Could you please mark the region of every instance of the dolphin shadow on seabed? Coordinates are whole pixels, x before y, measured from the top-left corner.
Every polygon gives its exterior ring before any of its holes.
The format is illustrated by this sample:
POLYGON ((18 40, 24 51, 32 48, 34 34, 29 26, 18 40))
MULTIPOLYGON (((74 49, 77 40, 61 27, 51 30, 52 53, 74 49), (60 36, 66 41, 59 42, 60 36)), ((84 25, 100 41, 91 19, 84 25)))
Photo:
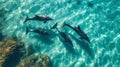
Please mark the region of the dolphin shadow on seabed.
POLYGON ((72 38, 76 41, 77 45, 78 43, 80 47, 86 51, 84 52, 87 52, 89 56, 92 56, 90 57, 94 59, 94 53, 93 53, 91 48, 89 47, 89 43, 85 42, 85 40, 80 39, 82 40, 76 38, 76 37, 71 34, 70 33, 71 38, 72 38))
POLYGON ((73 53, 75 53, 73 44, 71 38, 70 39, 69 35, 57 28, 57 23, 56 23, 50 28, 52 29, 56 29, 58 32, 60 36, 59 37, 62 42, 63 42, 64 47, 68 50, 73 53))
POLYGON ((72 55, 76 55, 77 54, 75 50, 74 51, 74 47, 70 46, 69 43, 65 42, 59 35, 59 40, 61 41, 63 45, 69 53, 74 54, 72 55))
POLYGON ((48 36, 38 35, 40 34, 36 34, 30 38, 37 39, 39 41, 41 41, 43 43, 48 44, 48 45, 53 43, 53 39, 52 41, 48 36))
POLYGON ((83 31, 82 30, 80 27, 81 26, 74 27, 76 26, 71 26, 71 25, 66 23, 65 21, 62 26, 62 27, 67 26, 75 31, 80 37, 79 39, 83 39, 89 42, 90 44, 90 40, 86 33, 83 31))
POLYGON ((45 30, 45 32, 40 33, 42 32, 37 32, 33 30, 34 31, 29 31, 27 32, 26 30, 27 34, 31 32, 37 34, 31 37, 41 41, 42 42, 46 44, 52 44, 53 42, 53 38, 56 37, 56 33, 50 30, 45 30))

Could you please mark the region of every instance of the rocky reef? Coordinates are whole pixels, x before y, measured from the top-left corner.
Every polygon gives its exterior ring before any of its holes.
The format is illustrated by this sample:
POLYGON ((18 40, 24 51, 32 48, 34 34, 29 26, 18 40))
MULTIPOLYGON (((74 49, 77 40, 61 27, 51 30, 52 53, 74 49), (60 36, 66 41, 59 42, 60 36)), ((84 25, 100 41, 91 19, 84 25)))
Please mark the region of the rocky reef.
POLYGON ((46 55, 42 54, 39 56, 34 54, 34 48, 33 50, 32 46, 29 46, 26 50, 24 43, 23 43, 20 41, 19 40, 17 41, 11 38, 8 38, 8 39, 0 41, 0 67, 53 67, 51 65, 50 58, 46 55))
POLYGON ((51 67, 50 58, 46 55, 42 54, 39 58, 39 56, 32 55, 23 59, 16 67, 51 67))
POLYGON ((16 41, 15 41, 12 39, 8 39, 4 41, 1 41, 0 44, 0 67, 15 67, 15 64, 16 66, 19 62, 21 57, 24 55, 25 51, 24 45, 20 42, 16 41))

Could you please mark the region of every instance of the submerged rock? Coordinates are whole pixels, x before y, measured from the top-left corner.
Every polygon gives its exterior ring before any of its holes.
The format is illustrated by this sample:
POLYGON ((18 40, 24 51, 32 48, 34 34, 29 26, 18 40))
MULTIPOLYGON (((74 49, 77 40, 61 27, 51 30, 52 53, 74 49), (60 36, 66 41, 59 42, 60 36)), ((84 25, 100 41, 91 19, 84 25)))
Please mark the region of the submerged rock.
POLYGON ((23 56, 24 52, 25 51, 24 46, 21 42, 17 42, 11 39, 7 39, 7 40, 0 42, 0 67, 15 67, 16 63, 17 65, 19 61, 21 56, 23 56))
POLYGON ((32 45, 29 45, 26 49, 26 56, 30 56, 30 55, 34 54, 35 51, 32 45))
POLYGON ((32 55, 27 57, 22 60, 21 61, 16 67, 53 67, 51 65, 50 58, 46 55, 42 54, 40 57, 35 55, 32 55))
POLYGON ((0 43, 0 67, 51 67, 51 64, 50 59, 47 55, 41 54, 43 55, 39 56, 34 55, 34 50, 32 46, 30 46, 26 49, 24 44, 22 42, 11 39, 6 39, 8 40, 2 41, 0 43))
POLYGON ((40 57, 41 61, 40 59, 40 67, 52 67, 50 60, 50 58, 46 55, 42 54, 40 57))

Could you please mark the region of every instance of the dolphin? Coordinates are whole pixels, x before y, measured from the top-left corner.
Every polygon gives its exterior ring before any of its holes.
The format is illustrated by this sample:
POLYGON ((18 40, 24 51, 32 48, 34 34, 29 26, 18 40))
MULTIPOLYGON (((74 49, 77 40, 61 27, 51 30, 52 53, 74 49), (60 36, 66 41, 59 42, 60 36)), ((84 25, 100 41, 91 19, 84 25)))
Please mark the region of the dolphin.
POLYGON ((28 34, 28 32, 33 32, 38 33, 44 35, 50 35, 50 33, 49 33, 43 29, 40 28, 35 30, 30 31, 27 26, 26 30, 26 34, 28 34))
POLYGON ((28 14, 24 22, 25 23, 29 20, 35 20, 40 21, 44 21, 44 23, 45 23, 50 20, 54 20, 53 19, 47 16, 41 16, 35 15, 35 17, 31 18, 28 17, 28 14))
POLYGON ((69 36, 64 32, 60 31, 57 27, 57 23, 55 24, 50 28, 52 29, 56 29, 63 38, 65 41, 65 42, 69 43, 73 48, 73 46, 72 42, 69 36))
POLYGON ((64 22, 62 26, 62 27, 67 26, 74 30, 77 34, 81 36, 80 39, 84 39, 88 41, 90 44, 90 39, 88 37, 86 33, 81 30, 80 26, 74 27, 73 27, 65 22, 64 22))

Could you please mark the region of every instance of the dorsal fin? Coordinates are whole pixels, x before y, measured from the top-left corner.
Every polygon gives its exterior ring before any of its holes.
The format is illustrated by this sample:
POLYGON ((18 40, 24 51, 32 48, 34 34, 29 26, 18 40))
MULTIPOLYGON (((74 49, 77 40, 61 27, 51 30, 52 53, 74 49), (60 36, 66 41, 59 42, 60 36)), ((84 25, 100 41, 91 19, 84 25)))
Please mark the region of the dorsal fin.
POLYGON ((52 29, 57 28, 57 23, 56 23, 50 28, 52 29))
POLYGON ((80 26, 78 24, 77 28, 80 30, 81 30, 80 26))
POLYGON ((28 18, 29 19, 28 15, 27 15, 24 22, 23 23, 27 22, 28 18))
POLYGON ((66 23, 65 21, 62 25, 63 28, 66 24, 66 23))
POLYGON ((39 18, 41 16, 35 15, 34 19, 35 18, 39 18))
POLYGON ((27 26, 26 29, 26 34, 28 34, 29 30, 27 26))
POLYGON ((35 15, 35 17, 40 17, 37 15, 35 15))

